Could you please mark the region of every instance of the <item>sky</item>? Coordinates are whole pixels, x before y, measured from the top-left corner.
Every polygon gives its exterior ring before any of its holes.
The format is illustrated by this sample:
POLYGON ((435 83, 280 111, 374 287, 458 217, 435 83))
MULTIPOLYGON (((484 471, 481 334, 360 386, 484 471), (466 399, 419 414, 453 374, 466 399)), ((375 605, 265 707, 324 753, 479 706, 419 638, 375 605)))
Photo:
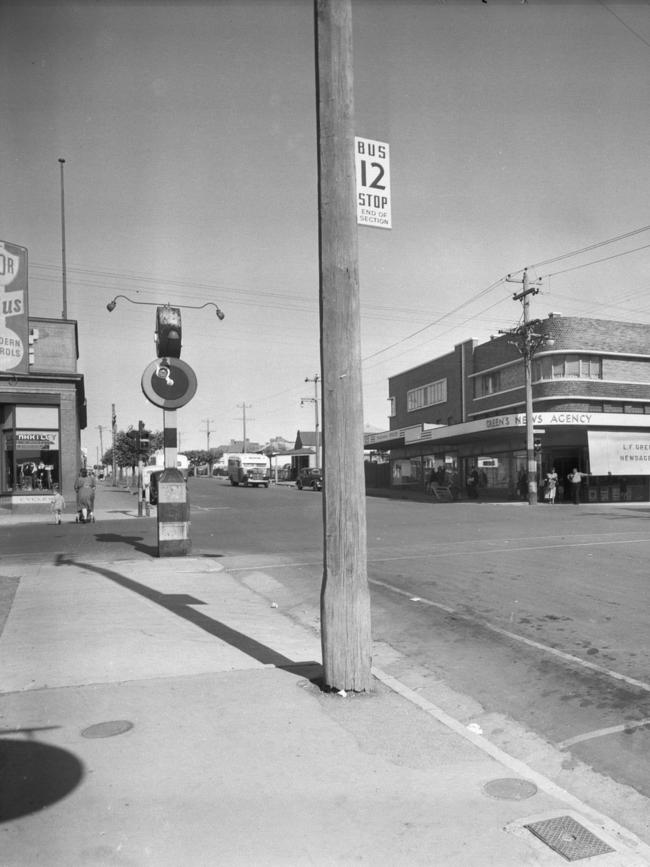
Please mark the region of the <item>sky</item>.
MULTIPOLYGON (((149 429, 162 430, 164 414, 141 393, 141 374, 154 357, 155 305, 182 306, 184 359, 197 374, 197 395, 177 413, 181 450, 211 448, 243 437, 262 442, 314 429, 315 377, 320 376, 316 111, 313 3, 309 0, 235 0, 142 2, 2 0, 0 4, 0 114, 0 239, 28 247, 30 315, 60 318, 63 309, 60 158, 64 163, 67 315, 79 323, 79 370, 85 377, 89 424, 81 439, 91 461, 108 445, 113 403, 120 431, 143 420, 149 429), (127 296, 109 314, 105 305, 118 294, 127 296), (226 316, 219 321, 209 303, 216 303, 226 316)), ((532 317, 560 314, 650 323, 650 159, 650 4, 593 0, 353 0, 355 134, 390 144, 392 228, 358 227, 364 424, 374 430, 389 430, 388 377, 440 356, 470 337, 482 341, 522 320, 516 284, 525 266, 542 291, 531 300, 532 317)))

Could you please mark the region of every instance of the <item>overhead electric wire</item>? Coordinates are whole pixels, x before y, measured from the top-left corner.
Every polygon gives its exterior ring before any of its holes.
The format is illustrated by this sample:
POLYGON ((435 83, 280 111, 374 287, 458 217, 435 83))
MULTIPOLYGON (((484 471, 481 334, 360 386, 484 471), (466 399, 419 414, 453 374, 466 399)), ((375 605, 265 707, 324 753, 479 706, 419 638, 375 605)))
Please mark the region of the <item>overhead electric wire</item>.
POLYGON ((599 0, 602 6, 613 16, 630 32, 635 36, 644 44, 648 47, 650 47, 650 43, 640 34, 629 25, 615 12, 605 3, 601 0, 599 0))
MULTIPOLYGON (((599 248, 637 235, 650 230, 650 225, 644 226, 619 235, 587 246, 577 250, 572 251, 526 266, 529 269, 534 269, 585 253, 599 248)), ((527 268, 523 268, 516 271, 510 273, 515 274, 521 273, 527 268)))
POLYGON ((396 347, 440 323, 440 322, 479 299, 505 282, 505 276, 496 281, 485 289, 470 298, 466 301, 429 323, 397 341, 361 359, 363 363, 391 349, 396 347))
POLYGON ((541 279, 554 276, 576 270, 624 256, 650 247, 650 243, 645 245, 605 257, 558 271, 543 275, 541 279))

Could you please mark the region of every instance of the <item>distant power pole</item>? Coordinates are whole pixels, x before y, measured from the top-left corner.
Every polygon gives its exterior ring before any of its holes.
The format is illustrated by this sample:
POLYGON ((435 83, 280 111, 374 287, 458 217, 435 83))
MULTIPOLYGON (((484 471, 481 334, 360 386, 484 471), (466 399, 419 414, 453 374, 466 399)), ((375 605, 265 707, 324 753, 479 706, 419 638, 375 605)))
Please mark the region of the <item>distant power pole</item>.
POLYGON ((103 458, 104 454, 103 443, 103 435, 102 437, 103 432, 106 428, 105 429, 102 425, 98 425, 97 428, 99 432, 100 440, 100 445, 101 461, 103 466, 103 458))
POLYGON ((316 373, 313 378, 305 377, 305 382, 314 382, 314 398, 301 398, 301 406, 305 403, 313 403, 315 412, 315 442, 316 464, 317 467, 321 467, 320 444, 319 406, 318 388, 318 384, 320 380, 320 376, 316 373))
POLYGON ((112 476, 113 486, 117 486, 117 472, 116 449, 117 421, 115 404, 112 404, 112 423, 111 427, 112 431, 112 476))
POLYGON ((322 395, 323 411, 323 461, 324 567, 321 594, 321 635, 325 686, 338 690, 367 691, 372 690, 370 601, 367 574, 367 544, 365 487, 363 459, 363 416, 361 371, 360 311, 355 186, 351 0, 315 0, 317 86, 319 235, 322 395))
POLYGON ((208 453, 210 449, 210 422, 214 423, 214 419, 203 419, 202 421, 206 423, 207 448, 208 453))
POLYGON ((246 427, 246 409, 253 406, 244 402, 236 407, 242 409, 242 416, 241 418, 243 426, 243 436, 242 451, 246 453, 246 444, 247 440, 246 427))

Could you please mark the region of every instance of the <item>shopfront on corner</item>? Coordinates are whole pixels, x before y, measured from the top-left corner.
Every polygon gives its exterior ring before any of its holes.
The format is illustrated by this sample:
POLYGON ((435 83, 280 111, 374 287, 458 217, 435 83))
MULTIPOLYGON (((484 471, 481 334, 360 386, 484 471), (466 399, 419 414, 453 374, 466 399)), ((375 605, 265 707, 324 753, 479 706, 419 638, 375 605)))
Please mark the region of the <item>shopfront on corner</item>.
POLYGON ((81 464, 80 431, 86 427, 86 407, 83 375, 77 372, 78 348, 76 321, 28 316, 27 250, 17 245, 0 241, 0 407, 0 508, 14 511, 47 512, 55 486, 67 497, 72 498, 74 484, 81 464))

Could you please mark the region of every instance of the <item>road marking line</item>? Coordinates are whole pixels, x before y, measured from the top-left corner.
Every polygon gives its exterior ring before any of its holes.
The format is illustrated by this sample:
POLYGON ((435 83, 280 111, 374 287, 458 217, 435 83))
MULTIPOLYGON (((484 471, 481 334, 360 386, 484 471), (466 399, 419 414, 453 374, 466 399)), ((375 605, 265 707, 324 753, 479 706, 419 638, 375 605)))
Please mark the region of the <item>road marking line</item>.
POLYGON ((607 736, 611 734, 615 734, 629 732, 641 727, 650 726, 650 718, 646 718, 641 720, 599 729, 576 736, 557 743, 558 749, 566 749, 576 744, 589 740, 607 736))
POLYGON ((393 561, 449 557, 458 557, 464 555, 475 556, 480 554, 513 553, 542 550, 610 545, 627 545, 637 543, 649 543, 650 539, 644 538, 640 539, 633 539, 590 541, 578 543, 545 544, 516 547, 516 545, 500 548, 487 547, 483 549, 477 548, 467 549, 463 551, 454 550, 448 551, 433 551, 426 553, 386 557, 369 557, 368 562, 388 562, 393 561))
MULTIPOLYGON (((623 682, 650 693, 650 684, 614 671, 581 658, 509 631, 480 618, 464 614, 453 608, 421 597, 418 604, 424 604, 446 612, 475 625, 480 626, 495 633, 557 657, 565 662, 572 663, 623 682)), ((401 596, 411 599, 412 593, 384 582, 369 578, 369 583, 384 588, 401 596)))

